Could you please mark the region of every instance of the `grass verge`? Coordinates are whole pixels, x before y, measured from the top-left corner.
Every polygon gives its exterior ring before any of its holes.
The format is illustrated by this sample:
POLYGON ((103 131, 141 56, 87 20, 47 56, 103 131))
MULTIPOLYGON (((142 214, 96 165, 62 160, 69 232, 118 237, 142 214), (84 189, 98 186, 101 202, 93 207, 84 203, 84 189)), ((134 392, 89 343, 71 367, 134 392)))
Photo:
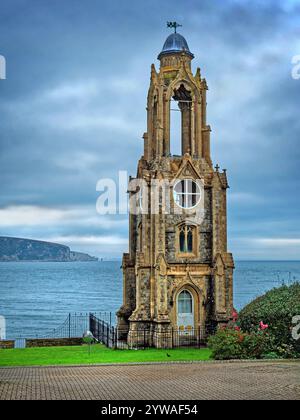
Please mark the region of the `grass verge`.
POLYGON ((136 350, 117 350, 109 349, 101 345, 94 345, 91 350, 91 354, 89 356, 88 346, 60 347, 34 348, 0 350, 0 366, 36 366, 59 365, 94 364, 101 363, 121 363, 150 362, 191 361, 208 361, 211 357, 211 351, 208 349, 192 349, 194 348, 165 350, 156 349, 136 350))

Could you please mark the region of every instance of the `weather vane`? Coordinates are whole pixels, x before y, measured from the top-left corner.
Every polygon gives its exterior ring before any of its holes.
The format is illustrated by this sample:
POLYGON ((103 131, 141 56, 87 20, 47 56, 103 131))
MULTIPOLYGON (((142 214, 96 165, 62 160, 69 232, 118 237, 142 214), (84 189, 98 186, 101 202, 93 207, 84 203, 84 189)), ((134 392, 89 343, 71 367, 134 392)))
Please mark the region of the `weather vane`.
POLYGON ((167 22, 167 27, 170 28, 174 28, 174 32, 176 33, 177 32, 177 28, 180 27, 182 27, 182 25, 177 23, 178 22, 167 22))

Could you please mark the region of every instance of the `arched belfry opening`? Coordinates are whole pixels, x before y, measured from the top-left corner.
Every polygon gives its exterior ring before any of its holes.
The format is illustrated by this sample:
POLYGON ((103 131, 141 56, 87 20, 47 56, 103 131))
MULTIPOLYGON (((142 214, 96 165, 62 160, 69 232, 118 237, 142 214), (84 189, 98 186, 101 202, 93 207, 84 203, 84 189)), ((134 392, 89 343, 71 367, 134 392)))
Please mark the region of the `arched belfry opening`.
POLYGON ((177 138, 173 128, 172 123, 174 120, 174 113, 177 113, 177 125, 175 126, 178 130, 178 113, 180 118, 180 129, 178 134, 176 134, 180 136, 180 155, 183 155, 187 153, 191 154, 192 148, 191 140, 192 118, 192 102, 193 104, 191 93, 184 85, 185 84, 180 84, 179 88, 174 90, 171 102, 171 133, 170 137, 171 149, 171 155, 173 148, 173 141, 177 138))

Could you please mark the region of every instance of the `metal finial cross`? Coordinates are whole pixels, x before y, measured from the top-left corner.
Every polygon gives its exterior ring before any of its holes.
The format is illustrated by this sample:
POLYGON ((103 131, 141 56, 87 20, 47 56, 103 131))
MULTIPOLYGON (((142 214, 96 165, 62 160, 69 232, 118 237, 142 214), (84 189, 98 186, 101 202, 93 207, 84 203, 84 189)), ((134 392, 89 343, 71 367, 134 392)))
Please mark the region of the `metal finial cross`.
POLYGON ((167 27, 170 28, 174 28, 174 29, 175 34, 177 32, 177 28, 180 27, 182 27, 182 25, 174 21, 175 22, 167 22, 167 27))

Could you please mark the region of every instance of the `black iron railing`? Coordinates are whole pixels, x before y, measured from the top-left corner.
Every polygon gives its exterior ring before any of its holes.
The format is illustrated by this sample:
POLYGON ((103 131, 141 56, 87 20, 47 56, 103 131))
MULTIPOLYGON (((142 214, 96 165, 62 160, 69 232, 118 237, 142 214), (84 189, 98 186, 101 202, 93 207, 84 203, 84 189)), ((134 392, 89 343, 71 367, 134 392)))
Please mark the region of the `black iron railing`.
POLYGON ((109 324, 105 321, 96 317, 94 314, 90 314, 90 319, 89 328, 92 333, 98 342, 101 343, 110 348, 121 349, 143 349, 151 347, 162 348, 166 349, 188 347, 198 348, 206 346, 208 337, 216 332, 214 328, 205 328, 201 327, 197 328, 170 328, 160 331, 150 331, 150 329, 139 329, 131 331, 119 329, 109 324))
MULTIPOLYGON (((90 324, 90 319, 91 313, 87 313, 82 312, 80 313, 69 313, 66 319, 57 328, 51 329, 35 334, 28 334, 25 336, 21 335, 14 337, 15 343, 15 348, 24 348, 26 340, 31 339, 51 339, 78 338, 82 337, 85 332, 89 330, 90 324)), ((92 313, 97 319, 101 319, 105 322, 111 327, 114 321, 111 312, 98 312, 94 312, 92 313)))
POLYGON ((170 348, 189 347, 201 347, 206 345, 208 337, 216 332, 212 329, 208 328, 181 328, 153 329, 147 328, 127 331, 114 326, 114 320, 110 312, 94 312, 92 313, 70 313, 62 324, 56 328, 43 333, 25 337, 21 336, 15 338, 15 347, 22 348, 26 346, 26 340, 31 339, 55 339, 78 338, 82 337, 86 331, 91 331, 96 340, 109 348, 120 349, 145 349, 151 347, 170 349, 170 348))
POLYGON ((114 348, 115 346, 115 329, 111 324, 104 320, 99 318, 94 314, 90 314, 89 319, 89 329, 98 342, 103 344, 110 348, 114 348))

